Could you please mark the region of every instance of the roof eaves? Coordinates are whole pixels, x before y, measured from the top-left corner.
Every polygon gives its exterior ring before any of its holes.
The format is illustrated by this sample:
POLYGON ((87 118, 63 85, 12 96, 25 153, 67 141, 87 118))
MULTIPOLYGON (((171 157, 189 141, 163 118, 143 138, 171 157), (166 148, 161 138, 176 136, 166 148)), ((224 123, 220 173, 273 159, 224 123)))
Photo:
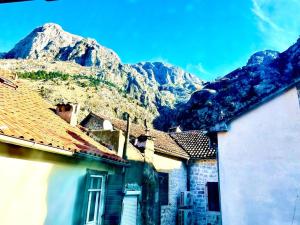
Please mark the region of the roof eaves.
POLYGON ((74 155, 75 157, 87 159, 94 160, 111 164, 119 166, 129 167, 130 165, 130 163, 128 161, 124 160, 114 160, 107 158, 106 158, 96 155, 80 152, 75 152, 74 155))
POLYGON ((175 153, 173 152, 168 152, 165 150, 161 148, 155 147, 155 151, 162 153, 162 154, 174 156, 185 159, 189 159, 190 157, 188 153, 186 154, 188 155, 183 156, 185 155, 175 153))
POLYGON ((102 157, 99 155, 94 155, 86 153, 79 152, 75 152, 70 150, 59 148, 43 144, 40 144, 33 141, 21 139, 19 138, 0 134, 0 142, 19 146, 33 149, 62 155, 71 156, 77 155, 84 156, 84 155, 89 158, 106 162, 112 164, 127 166, 129 165, 129 163, 123 159, 119 160, 115 160, 107 158, 102 157))
POLYGON ((172 134, 169 134, 170 136, 176 143, 181 149, 183 149, 188 156, 188 159, 191 159, 192 157, 185 149, 176 139, 177 138, 174 138, 172 134))
MULTIPOLYGON (((197 157, 196 155, 196 157, 190 154, 188 150, 186 150, 184 146, 175 138, 174 134, 175 133, 171 134, 170 135, 175 142, 189 155, 189 159, 193 160, 204 159, 216 159, 216 154, 207 156, 205 157, 197 157)), ((180 133, 185 133, 187 134, 191 132, 202 132, 203 134, 203 131, 193 130, 189 131, 184 131, 180 133)))
POLYGON ((73 155, 73 151, 68 150, 51 146, 43 144, 35 143, 37 142, 22 139, 15 137, 0 134, 0 142, 6 143, 7 144, 11 144, 15 145, 29 148, 38 150, 45 151, 53 153, 60 154, 64 155, 71 156, 73 155))
POLYGON ((193 160, 199 160, 212 159, 216 159, 216 154, 208 156, 205 157, 203 155, 202 157, 192 156, 191 157, 190 159, 193 160))
POLYGON ((292 83, 282 88, 281 88, 274 92, 268 95, 260 101, 252 105, 251 105, 247 108, 240 111, 233 116, 228 119, 224 121, 221 121, 220 124, 226 124, 227 128, 226 130, 220 130, 223 131, 227 131, 229 130, 228 125, 231 122, 236 119, 240 117, 250 111, 255 109, 268 102, 280 95, 286 92, 294 87, 299 83, 300 83, 300 77, 296 79, 292 83))

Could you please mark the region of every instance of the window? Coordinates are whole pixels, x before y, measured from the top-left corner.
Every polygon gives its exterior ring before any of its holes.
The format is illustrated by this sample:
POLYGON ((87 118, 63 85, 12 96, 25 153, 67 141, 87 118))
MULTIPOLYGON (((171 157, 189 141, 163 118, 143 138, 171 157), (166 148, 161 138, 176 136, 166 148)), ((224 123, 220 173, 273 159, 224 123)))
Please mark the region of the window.
POLYGON ((219 196, 218 182, 207 182, 207 186, 208 202, 208 210, 211 211, 215 211, 219 212, 220 211, 219 196))
POLYGON ((169 203, 168 195, 169 189, 169 174, 167 173, 158 173, 159 183, 159 194, 160 204, 163 205, 168 205, 169 203))
POLYGON ((87 225, 101 225, 101 220, 103 212, 104 204, 104 192, 105 180, 105 176, 102 172, 88 170, 86 183, 85 210, 85 220, 84 224, 87 225))

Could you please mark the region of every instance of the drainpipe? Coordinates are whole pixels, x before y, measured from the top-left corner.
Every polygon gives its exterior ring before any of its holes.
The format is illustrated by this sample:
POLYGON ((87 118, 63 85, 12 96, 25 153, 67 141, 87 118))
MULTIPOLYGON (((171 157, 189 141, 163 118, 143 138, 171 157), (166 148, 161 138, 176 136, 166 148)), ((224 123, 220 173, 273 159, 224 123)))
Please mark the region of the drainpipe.
POLYGON ((130 128, 130 115, 131 114, 127 113, 127 121, 126 134, 124 146, 123 153, 123 159, 126 159, 127 158, 126 153, 127 155, 127 150, 129 142, 130 128))
POLYGON ((220 171, 219 156, 219 145, 218 138, 219 132, 216 132, 217 138, 216 154, 217 164, 218 180, 219 197, 220 212, 221 220, 221 224, 222 222, 223 217, 222 212, 222 200, 221 195, 220 180, 220 171))
POLYGON ((191 167, 190 163, 191 165, 190 160, 187 160, 187 164, 186 162, 187 168, 187 191, 190 191, 190 180, 191 182, 190 175, 190 170, 191 172, 190 165, 191 167))

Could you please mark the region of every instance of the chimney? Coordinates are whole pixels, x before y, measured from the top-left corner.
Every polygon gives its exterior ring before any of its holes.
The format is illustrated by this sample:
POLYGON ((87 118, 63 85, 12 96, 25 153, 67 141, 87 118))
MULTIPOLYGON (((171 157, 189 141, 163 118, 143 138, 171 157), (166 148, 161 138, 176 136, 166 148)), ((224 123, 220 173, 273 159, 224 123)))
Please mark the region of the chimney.
POLYGON ((169 128, 168 132, 171 133, 179 133, 183 131, 181 130, 180 126, 177 126, 169 128))
POLYGON ((127 151, 129 142, 130 134, 130 128, 131 124, 130 115, 129 113, 125 113, 127 114, 127 118, 126 133, 124 146, 123 153, 123 158, 126 159, 127 157, 127 151))
POLYGON ((77 121, 80 107, 79 104, 72 103, 69 103, 65 104, 57 104, 56 110, 56 114, 60 116, 63 119, 70 124, 70 125, 75 126, 77 125, 77 121))
POLYGON ((135 146, 142 151, 143 154, 144 152, 145 162, 152 164, 153 163, 154 151, 154 139, 150 134, 150 130, 149 128, 146 120, 144 120, 145 132, 145 134, 139 136, 135 141, 135 146))
POLYGON ((136 144, 135 146, 140 149, 144 153, 145 161, 145 162, 149 163, 153 163, 154 151, 154 141, 153 137, 146 135, 140 135, 137 139, 136 144))
POLYGON ((15 73, 14 74, 13 80, 16 81, 18 80, 18 75, 19 74, 15 73))

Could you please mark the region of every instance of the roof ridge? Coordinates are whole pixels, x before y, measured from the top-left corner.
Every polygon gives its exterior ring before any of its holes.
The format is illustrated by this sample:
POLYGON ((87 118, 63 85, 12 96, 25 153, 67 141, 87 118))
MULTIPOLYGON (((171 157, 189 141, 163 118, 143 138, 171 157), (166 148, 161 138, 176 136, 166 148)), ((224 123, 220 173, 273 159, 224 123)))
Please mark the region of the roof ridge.
POLYGON ((0 76, 0 83, 1 83, 8 86, 13 88, 16 89, 18 88, 18 85, 15 84, 10 80, 6 78, 0 76))
MULTIPOLYGON (((152 136, 155 138, 154 145, 155 149, 162 151, 167 154, 185 158, 185 159, 189 158, 189 154, 171 137, 169 133, 152 128, 150 130, 150 136, 152 136)), ((94 116, 99 119, 103 120, 104 119, 110 120, 114 127, 119 130, 123 130, 126 129, 126 121, 116 118, 111 118, 107 116, 101 114, 97 114, 93 112, 90 112, 90 113, 86 118, 89 116, 94 116), (122 124, 117 124, 120 123, 122 124)), ((131 126, 131 130, 130 135, 135 137, 136 138, 140 135, 145 131, 145 129, 142 125, 138 124, 132 124, 131 126)))

